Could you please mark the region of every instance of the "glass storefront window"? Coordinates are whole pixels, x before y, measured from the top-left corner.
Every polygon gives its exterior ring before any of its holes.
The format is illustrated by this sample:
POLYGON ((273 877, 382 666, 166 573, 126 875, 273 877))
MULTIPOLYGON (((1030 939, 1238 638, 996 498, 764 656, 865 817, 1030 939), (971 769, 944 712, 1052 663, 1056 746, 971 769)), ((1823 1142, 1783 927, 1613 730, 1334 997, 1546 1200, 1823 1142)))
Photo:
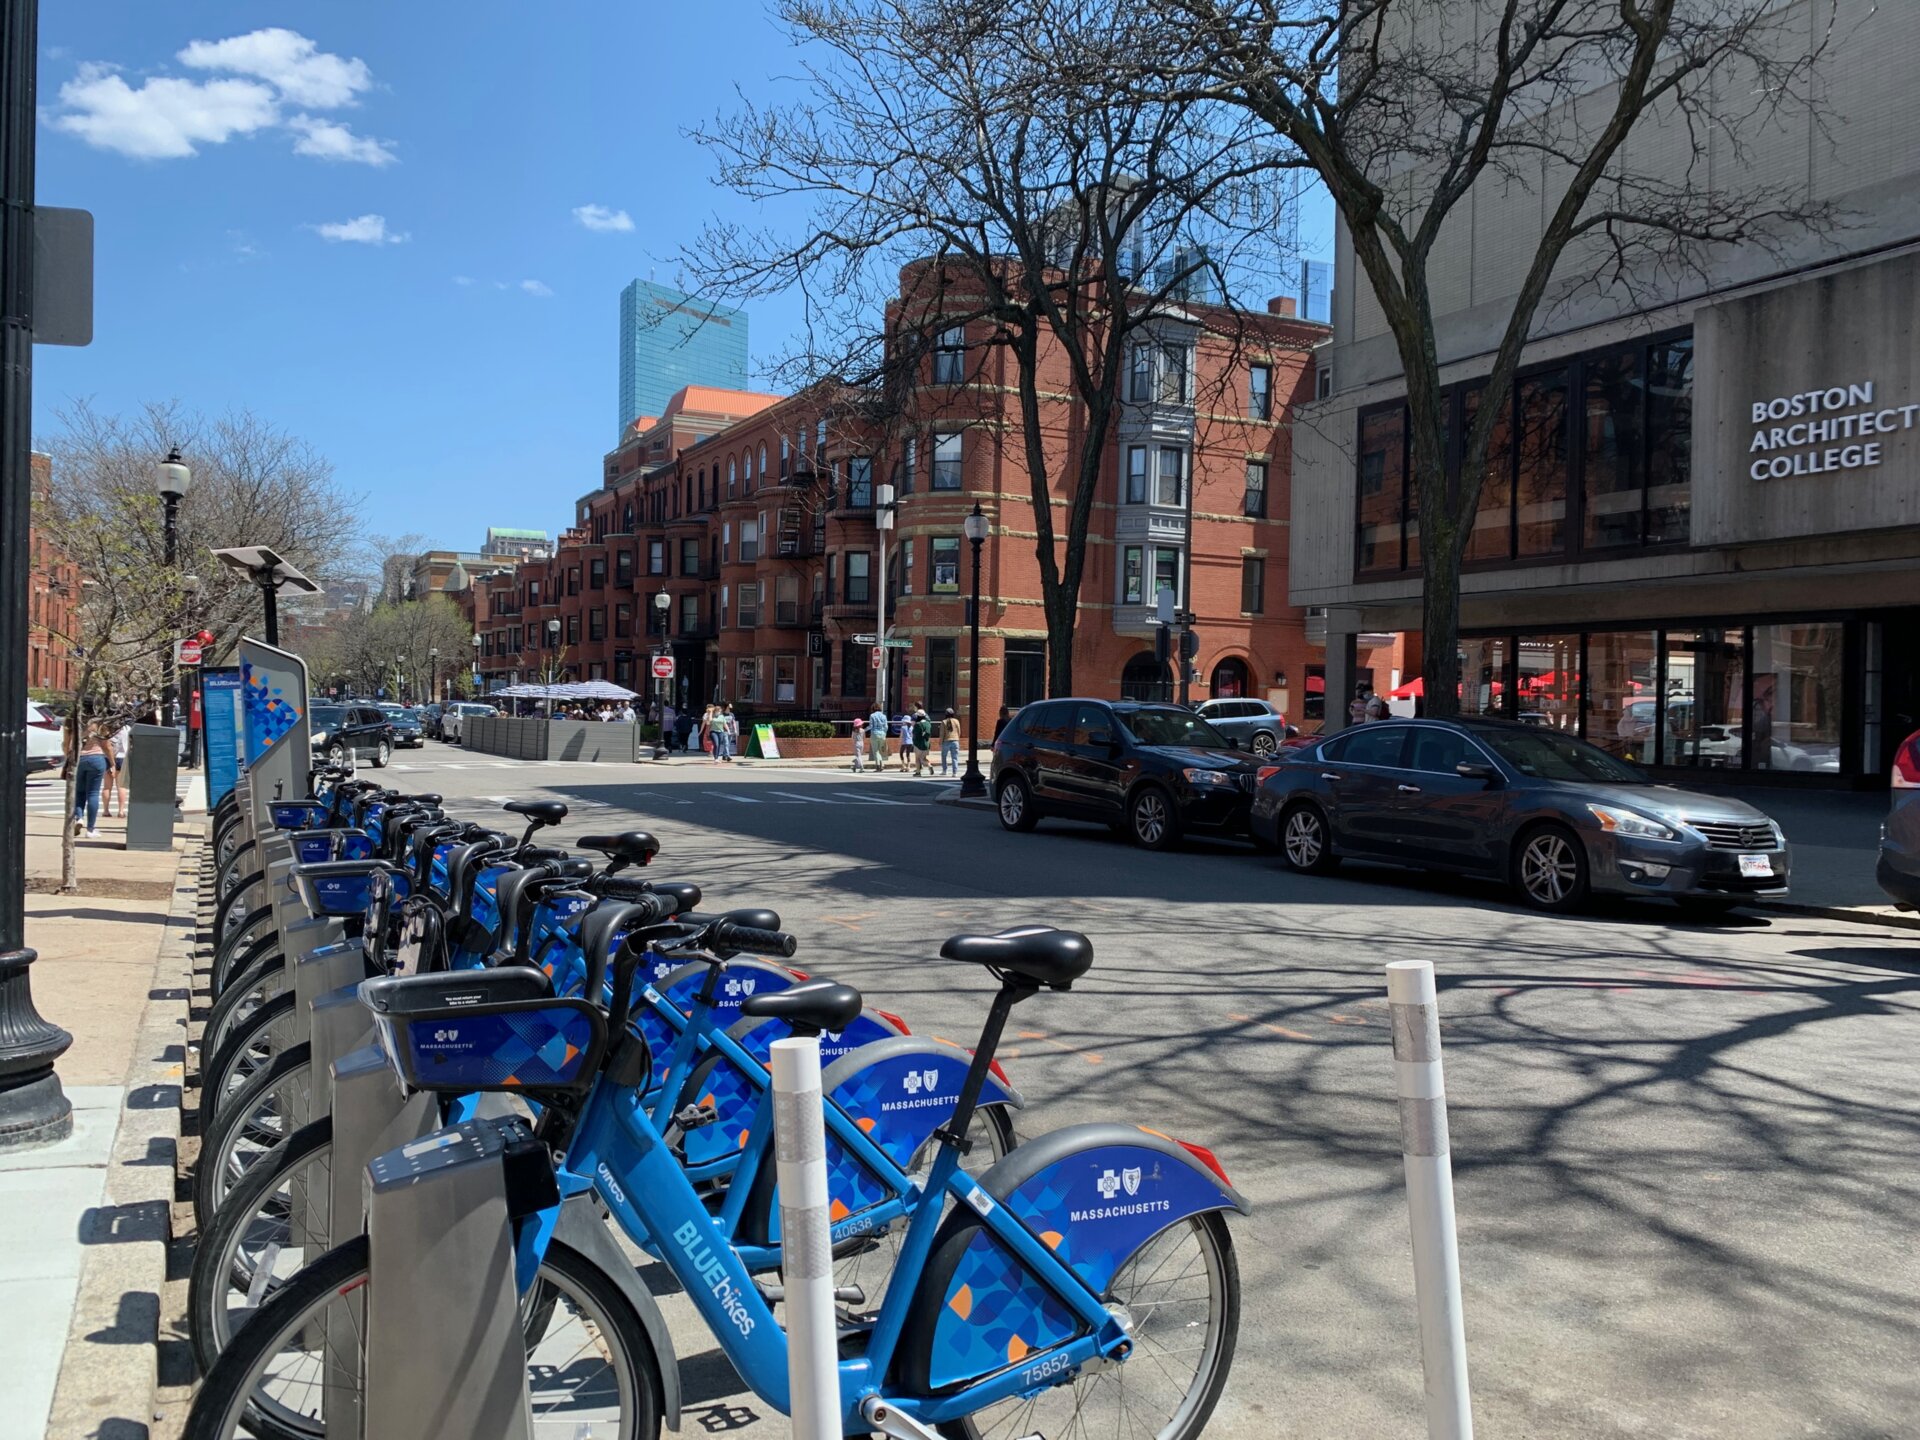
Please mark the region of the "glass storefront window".
POLYGON ((1486 639, 1467 639, 1459 646, 1461 680, 1460 713, 1465 716, 1501 716, 1509 714, 1507 664, 1510 646, 1505 636, 1486 639))
MULTIPOLYGON (((1488 441, 1486 467, 1472 531, 1468 539, 1465 557, 1466 562, 1508 560, 1512 553, 1512 485, 1511 410, 1509 405, 1496 419, 1488 441)), ((1477 388, 1464 396, 1463 434, 1475 421, 1481 392, 1477 388)))
POLYGON ((1841 735, 1843 691, 1844 625, 1838 621, 1754 626, 1752 652, 1753 685, 1751 735, 1754 769, 1836 773, 1841 769, 1841 735))
POLYGON ((1362 417, 1359 472, 1359 546, 1358 567, 1361 572, 1398 570, 1401 566, 1401 517, 1405 483, 1405 432, 1403 408, 1396 406, 1362 417))
POLYGON ((1517 677, 1514 715, 1522 722, 1577 734, 1579 724, 1579 702, 1581 671, 1581 644, 1577 634, 1520 637, 1517 647, 1517 677))
POLYGON ((1556 370, 1524 379, 1516 387, 1519 414, 1517 483, 1517 554, 1524 558, 1563 553, 1566 547, 1568 412, 1568 378, 1566 370, 1556 370))
POLYGON ((1657 638, 1653 631, 1595 633, 1587 637, 1587 671, 1584 695, 1584 736, 1591 743, 1612 754, 1637 763, 1650 764, 1655 762, 1659 703, 1657 638))
POLYGON ((1744 629, 1672 629, 1664 632, 1666 669, 1662 751, 1658 762, 1664 765, 1737 770, 1743 766, 1746 667, 1744 629))
POLYGON ((1642 527, 1641 446, 1641 387, 1637 352, 1626 352, 1589 361, 1586 365, 1583 421, 1584 467, 1584 545, 1588 550, 1640 546, 1642 527))
POLYGON ((1689 537, 1693 354, 1691 338, 1656 344, 1647 353, 1648 452, 1646 540, 1648 544, 1685 542, 1689 537))

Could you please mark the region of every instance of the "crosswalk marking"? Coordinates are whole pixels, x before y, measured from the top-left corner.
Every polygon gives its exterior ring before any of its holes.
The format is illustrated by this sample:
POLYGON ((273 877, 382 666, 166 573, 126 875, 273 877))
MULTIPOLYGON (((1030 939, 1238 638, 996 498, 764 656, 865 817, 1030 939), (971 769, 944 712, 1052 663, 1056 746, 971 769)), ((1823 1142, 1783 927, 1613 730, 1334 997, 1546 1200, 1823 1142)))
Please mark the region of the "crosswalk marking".
POLYGON ((876 796, 855 792, 834 792, 842 797, 870 804, 898 806, 907 806, 910 802, 886 799, 876 796))
POLYGON ((770 792, 795 801, 808 803, 825 804, 831 804, 832 802, 821 797, 801 795, 794 792, 778 791, 770 792))
POLYGON ((707 795, 730 800, 737 803, 758 804, 762 802, 751 797, 743 796, 726 792, 704 791, 702 793, 707 795))

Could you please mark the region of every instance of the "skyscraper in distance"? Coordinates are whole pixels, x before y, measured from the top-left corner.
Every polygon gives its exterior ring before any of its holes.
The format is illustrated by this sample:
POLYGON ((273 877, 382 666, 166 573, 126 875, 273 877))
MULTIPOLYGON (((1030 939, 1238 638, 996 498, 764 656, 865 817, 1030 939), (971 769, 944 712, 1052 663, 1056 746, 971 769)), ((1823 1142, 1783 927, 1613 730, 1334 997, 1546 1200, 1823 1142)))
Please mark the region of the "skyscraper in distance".
POLYGON ((621 292, 619 326, 619 425, 621 434, 639 416, 660 416, 673 393, 689 384, 732 389, 745 388, 748 376, 748 317, 743 310, 715 306, 654 282, 635 279, 621 292))
POLYGON ((1302 319, 1324 324, 1330 323, 1333 276, 1333 266, 1327 262, 1300 260, 1299 314, 1302 319))

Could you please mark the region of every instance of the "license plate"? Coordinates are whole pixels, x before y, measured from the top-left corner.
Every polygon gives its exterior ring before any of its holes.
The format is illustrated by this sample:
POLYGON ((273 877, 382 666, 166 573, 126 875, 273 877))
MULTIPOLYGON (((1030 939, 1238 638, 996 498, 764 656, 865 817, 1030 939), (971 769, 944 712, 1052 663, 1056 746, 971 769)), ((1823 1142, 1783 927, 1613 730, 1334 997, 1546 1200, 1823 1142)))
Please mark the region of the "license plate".
POLYGON ((1773 873, 1771 856, 1763 854, 1743 854, 1738 857, 1740 873, 1743 878, 1770 877, 1773 873))

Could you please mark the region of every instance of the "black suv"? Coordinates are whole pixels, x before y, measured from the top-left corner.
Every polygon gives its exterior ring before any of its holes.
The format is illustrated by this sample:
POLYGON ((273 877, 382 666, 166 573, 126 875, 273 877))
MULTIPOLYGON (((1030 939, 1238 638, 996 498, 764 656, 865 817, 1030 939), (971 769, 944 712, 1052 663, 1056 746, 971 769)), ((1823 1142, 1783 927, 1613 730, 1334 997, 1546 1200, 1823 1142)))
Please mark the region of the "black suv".
POLYGON ((1166 849, 1188 830, 1244 836, 1258 767, 1252 757, 1193 712, 1170 704, 1061 698, 1024 706, 1002 732, 993 748, 992 789, 1001 822, 1006 829, 1026 832, 1048 815, 1105 822, 1147 849, 1166 849))
POLYGON ((356 759, 368 759, 376 768, 385 767, 396 745, 393 724, 385 713, 373 705, 315 705, 310 714, 310 733, 313 752, 342 760, 350 749, 356 759))

